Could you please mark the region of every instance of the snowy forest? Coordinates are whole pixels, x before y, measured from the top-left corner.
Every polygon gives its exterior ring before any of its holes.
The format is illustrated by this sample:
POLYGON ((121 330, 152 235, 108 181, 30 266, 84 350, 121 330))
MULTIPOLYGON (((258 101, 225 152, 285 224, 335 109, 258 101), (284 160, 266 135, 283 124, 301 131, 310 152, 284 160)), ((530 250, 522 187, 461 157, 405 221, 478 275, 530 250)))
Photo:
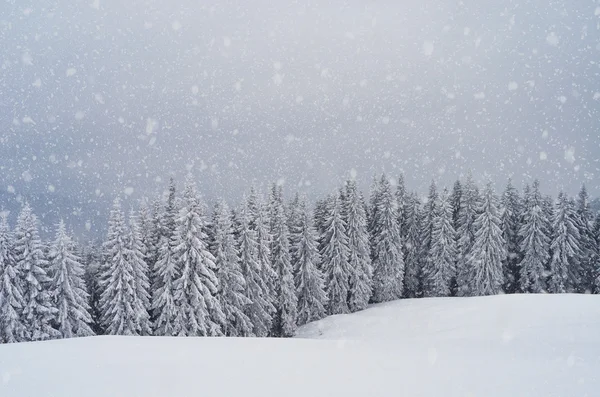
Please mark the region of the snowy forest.
POLYGON ((297 194, 286 201, 282 186, 275 183, 267 193, 251 189, 234 209, 222 200, 210 206, 203 201, 192 177, 188 177, 180 193, 173 178, 164 197, 160 197, 126 213, 119 199, 115 199, 108 221, 108 231, 103 244, 78 244, 63 222, 58 223, 53 241, 42 241, 37 218, 29 204, 24 204, 12 229, 4 216, 0 228, 0 340, 5 343, 96 335, 225 336, 291 337, 298 326, 332 315, 360 311, 370 304, 405 298, 456 296, 460 297, 520 293, 600 293, 600 215, 592 211, 585 185, 575 198, 563 193, 554 198, 543 194, 538 180, 519 193, 510 180, 502 192, 496 193, 491 182, 478 187, 471 174, 448 190, 432 182, 426 197, 407 190, 402 177, 393 181, 384 175, 374 178, 367 198, 352 179, 326 197, 312 203, 297 194))

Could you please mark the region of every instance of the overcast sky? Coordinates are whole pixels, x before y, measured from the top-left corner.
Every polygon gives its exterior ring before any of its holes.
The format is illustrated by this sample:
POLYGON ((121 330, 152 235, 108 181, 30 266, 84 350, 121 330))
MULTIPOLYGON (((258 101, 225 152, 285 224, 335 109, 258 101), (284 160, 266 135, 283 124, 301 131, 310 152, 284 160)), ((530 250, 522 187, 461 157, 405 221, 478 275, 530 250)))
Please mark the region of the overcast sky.
POLYGON ((587 0, 552 1, 410 0, 333 1, 197 0, 19 0, 0 4, 0 196, 9 206, 20 197, 36 197, 43 210, 75 215, 74 223, 93 219, 117 193, 134 200, 162 191, 169 176, 193 172, 205 196, 237 202, 252 183, 283 182, 288 191, 299 189, 314 198, 331 191, 353 174, 366 189, 373 174, 384 171, 394 177, 403 171, 409 187, 424 193, 432 178, 447 187, 471 169, 479 181, 492 178, 500 189, 511 175, 518 187, 538 177, 545 192, 555 195, 561 188, 574 195, 584 181, 593 195, 600 194, 600 2, 587 0))

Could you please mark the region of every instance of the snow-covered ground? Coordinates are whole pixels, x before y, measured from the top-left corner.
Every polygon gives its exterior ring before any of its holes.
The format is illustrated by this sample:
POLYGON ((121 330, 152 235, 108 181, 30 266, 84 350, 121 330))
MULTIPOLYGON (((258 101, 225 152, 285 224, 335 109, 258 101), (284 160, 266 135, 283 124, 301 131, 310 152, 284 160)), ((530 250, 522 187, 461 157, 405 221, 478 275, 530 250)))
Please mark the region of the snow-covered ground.
POLYGON ((403 300, 374 306, 360 313, 331 317, 301 328, 296 339, 157 338, 147 337, 102 337, 0 346, 0 397, 81 397, 276 396, 280 397, 337 396, 487 396, 600 396, 600 296, 582 295, 513 295, 476 298, 403 300))

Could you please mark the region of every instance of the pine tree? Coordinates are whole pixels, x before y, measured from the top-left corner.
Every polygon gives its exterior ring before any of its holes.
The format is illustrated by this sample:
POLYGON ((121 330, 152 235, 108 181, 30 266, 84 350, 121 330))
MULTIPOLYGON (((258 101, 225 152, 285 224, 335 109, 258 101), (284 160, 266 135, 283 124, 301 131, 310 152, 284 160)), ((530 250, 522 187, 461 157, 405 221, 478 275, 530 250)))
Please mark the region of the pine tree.
POLYGON ((375 175, 370 188, 370 194, 367 215, 368 228, 370 245, 371 257, 372 263, 376 262, 375 261, 376 250, 375 243, 378 232, 378 209, 380 206, 380 201, 381 191, 380 181, 375 175))
POLYGON ((474 225, 477 214, 477 209, 479 205, 479 193, 476 185, 472 178, 471 172, 469 173, 466 181, 463 187, 461 198, 461 204, 458 215, 458 248, 457 273, 457 281, 456 279, 457 289, 456 294, 459 296, 468 296, 472 293, 469 289, 469 276, 474 270, 469 268, 469 258, 475 239, 475 227, 474 225))
POLYGON ((239 243, 241 270, 246 283, 245 295, 251 303, 245 307, 245 312, 253 325, 253 334, 258 337, 267 337, 272 327, 272 315, 275 311, 270 294, 268 283, 270 264, 259 261, 257 234, 250 226, 250 216, 247 204, 242 210, 239 217, 240 221, 239 243))
POLYGON ((376 216, 374 219, 374 239, 373 244, 374 248, 373 265, 374 272, 373 279, 373 302, 383 302, 400 298, 402 295, 404 274, 404 262, 402 252, 400 229, 397 220, 397 204, 394 199, 389 182, 384 176, 380 180, 378 205, 376 208, 376 216))
POLYGON ((141 303, 144 309, 137 312, 138 317, 137 321, 140 330, 140 334, 146 336, 152 334, 152 326, 149 313, 151 308, 150 297, 149 291, 150 287, 148 274, 149 270, 145 260, 145 248, 142 241, 142 237, 138 222, 134 212, 130 213, 129 228, 129 234, 126 255, 126 260, 130 263, 134 273, 135 283, 135 291, 136 297, 141 303))
POLYGON ((252 302, 245 296, 246 284, 240 268, 240 261, 234 236, 231 214, 226 203, 222 201, 216 205, 213 213, 211 251, 214 257, 219 283, 218 298, 225 317, 225 322, 222 326, 225 335, 234 337, 243 336, 251 336, 253 327, 250 319, 245 313, 245 308, 252 302))
POLYGON ((462 185, 460 180, 456 180, 453 186, 453 189, 449 199, 452 209, 453 217, 452 215, 453 223, 453 227, 458 231, 459 223, 459 218, 462 196, 462 185))
POLYGON ((581 257, 580 264, 580 278, 577 292, 585 292, 594 290, 595 278, 595 271, 592 259, 595 249, 593 245, 593 235, 592 231, 594 218, 589 207, 589 197, 585 185, 583 185, 579 193, 577 200, 578 230, 579 228, 581 257))
POLYGON ((208 251, 207 242, 207 237, 204 231, 205 224, 204 209, 191 178, 187 178, 182 205, 176 223, 176 231, 174 237, 173 254, 177 269, 180 269, 179 276, 174 283, 174 299, 177 310, 177 322, 181 327, 178 334, 184 336, 221 336, 222 332, 220 325, 225 322, 225 318, 216 295, 218 290, 218 282, 215 272, 214 256, 208 251))
POLYGON ((315 321, 325 317, 325 306, 327 302, 327 296, 324 289, 324 281, 323 276, 317 265, 320 260, 317 244, 317 236, 313 226, 312 217, 306 204, 303 200, 298 206, 299 218, 294 226, 298 228, 299 232, 296 242, 295 253, 292 264, 294 269, 296 292, 298 300, 298 325, 303 325, 309 322, 315 321))
POLYGON ((64 338, 92 336, 94 333, 90 326, 92 319, 89 312, 88 295, 83 277, 84 273, 83 266, 79 257, 74 254, 74 244, 67 232, 64 222, 61 220, 58 226, 54 242, 51 247, 49 256, 52 281, 50 286, 54 307, 58 308, 57 320, 58 330, 64 338))
POLYGON ((491 182, 488 182, 477 210, 478 214, 473 225, 475 230, 474 243, 468 258, 467 269, 469 270, 467 291, 473 296, 492 295, 502 292, 503 279, 502 264, 506 257, 506 244, 502 235, 501 223, 499 207, 491 182))
POLYGON ((82 256, 84 263, 84 282, 87 288, 89 312, 93 322, 90 325, 94 333, 99 335, 104 333, 102 324, 100 304, 101 289, 99 281, 100 279, 100 271, 102 259, 101 256, 100 247, 93 244, 86 247, 82 256))
POLYGON ((325 222, 325 233, 322 238, 323 244, 323 250, 321 253, 321 268, 325 277, 325 282, 328 299, 328 314, 340 314, 349 313, 348 300, 349 284, 351 272, 349 261, 348 237, 346 234, 346 225, 342 215, 342 204, 340 198, 335 196, 329 206, 325 222))
POLYGON ((424 269, 424 279, 423 283, 424 295, 432 297, 442 297, 450 295, 452 278, 455 272, 455 265, 457 253, 454 228, 452 224, 452 206, 447 192, 445 189, 442 194, 438 197, 438 201, 435 205, 431 248, 429 252, 429 258, 427 261, 428 268, 424 269))
POLYGON ((598 213, 595 218, 592 230, 594 239, 593 244, 595 248, 592 258, 593 269, 595 270, 594 274, 595 278, 595 288, 594 292, 597 294, 600 294, 600 213, 598 213))
POLYGON ((300 229, 302 214, 301 202, 300 197, 298 193, 296 193, 293 200, 290 203, 287 208, 287 222, 289 234, 290 244, 289 242, 290 250, 290 255, 292 263, 295 263, 296 259, 296 250, 301 233, 300 229))
POLYGON ((574 205, 564 193, 560 192, 556 202, 552 226, 553 235, 550 248, 552 253, 550 265, 550 278, 548 282, 548 291, 552 293, 561 293, 574 291, 577 285, 578 275, 572 271, 578 269, 578 262, 580 255, 580 251, 578 243, 580 235, 577 226, 578 220, 574 205))
POLYGON ((421 217, 420 243, 419 263, 418 267, 422 270, 427 268, 430 266, 427 262, 430 257, 429 254, 432 243, 432 237, 434 225, 435 214, 437 210, 435 206, 438 200, 437 188, 435 182, 432 180, 426 202, 423 207, 421 217))
POLYGON ((520 199, 516 190, 512 185, 510 178, 501 199, 501 225, 507 254, 506 258, 503 262, 504 286, 505 293, 515 293, 519 291, 519 264, 520 260, 519 235, 519 231, 521 212, 522 213, 520 199))
POLYGON ((408 198, 408 193, 407 193, 403 174, 400 174, 397 183, 396 190, 397 212, 397 220, 401 233, 401 237, 403 241, 405 236, 404 232, 406 220, 406 216, 405 212, 406 202, 408 198))
POLYGON ((15 256, 13 236, 10 231, 5 215, 0 218, 0 343, 11 343, 27 341, 27 333, 20 314, 25 305, 23 294, 20 281, 21 277, 15 256))
POLYGON ((366 308, 372 295, 373 273, 371 262, 369 244, 369 238, 364 200, 356 186, 356 182, 352 180, 347 182, 346 189, 345 212, 346 232, 348 239, 348 249, 349 251, 348 260, 350 268, 349 287, 349 308, 351 312, 362 310, 366 308))
POLYGON ((129 251, 130 237, 118 197, 114 202, 110 215, 107 238, 104 244, 105 259, 100 271, 100 285, 103 290, 101 296, 100 302, 102 314, 102 321, 107 334, 114 335, 141 335, 144 331, 144 326, 138 322, 146 310, 144 303, 137 292, 136 279, 136 272, 128 257, 129 251))
POLYGON ((297 317, 297 298, 295 292, 293 273, 291 262, 289 244, 289 235, 283 203, 281 188, 274 185, 272 190, 270 208, 270 219, 272 240, 271 243, 271 254, 272 266, 277 276, 274 289, 275 293, 275 301, 274 305, 276 309, 273 324, 273 332, 274 336, 290 337, 295 333, 297 317))
POLYGON ((421 266, 422 262, 420 256, 422 250, 421 246, 422 216, 420 208, 421 204, 418 195, 414 193, 409 196, 407 201, 406 212, 406 235, 403 248, 404 252, 405 271, 404 284, 404 296, 408 298, 416 298, 422 296, 422 288, 421 284, 422 272, 421 266))
POLYGON ((48 264, 43 251, 44 247, 39 236, 37 217, 33 214, 30 206, 26 203, 19 214, 15 230, 15 243, 14 248, 18 272, 21 276, 20 283, 23 291, 24 305, 21 315, 27 332, 26 339, 34 341, 45 340, 59 337, 60 333, 51 325, 58 311, 52 305, 49 284, 51 280, 48 274, 48 264))
POLYGON ((549 258, 549 242, 548 231, 546 227, 548 223, 543 210, 543 200, 539 190, 539 182, 536 180, 533 185, 531 193, 526 196, 527 200, 526 213, 524 217, 524 222, 521 226, 519 233, 521 240, 520 248, 523 253, 523 258, 520 263, 520 286, 522 292, 527 292, 538 293, 544 291, 544 275, 545 265, 549 258))
POLYGON ((146 204, 141 204, 138 214, 138 225, 140 234, 141 244, 143 248, 143 257, 147 270, 146 275, 149 284, 148 291, 150 298, 152 295, 152 290, 154 283, 153 279, 156 262, 158 258, 158 242, 159 238, 158 234, 157 225, 155 222, 153 210, 146 204))

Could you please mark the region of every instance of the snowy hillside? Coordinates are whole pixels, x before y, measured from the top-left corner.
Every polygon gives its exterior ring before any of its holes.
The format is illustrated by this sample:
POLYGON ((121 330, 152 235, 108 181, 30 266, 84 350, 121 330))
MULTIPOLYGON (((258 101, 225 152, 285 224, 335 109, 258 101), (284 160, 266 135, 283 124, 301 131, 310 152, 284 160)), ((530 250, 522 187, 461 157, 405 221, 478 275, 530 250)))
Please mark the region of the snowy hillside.
POLYGON ((151 337, 103 337, 5 345, 0 345, 0 397, 78 397, 283 396, 589 396, 597 395, 600 388, 600 297, 588 295, 506 295, 495 297, 404 300, 374 306, 357 314, 333 316, 301 328, 296 339, 155 338, 151 337))

